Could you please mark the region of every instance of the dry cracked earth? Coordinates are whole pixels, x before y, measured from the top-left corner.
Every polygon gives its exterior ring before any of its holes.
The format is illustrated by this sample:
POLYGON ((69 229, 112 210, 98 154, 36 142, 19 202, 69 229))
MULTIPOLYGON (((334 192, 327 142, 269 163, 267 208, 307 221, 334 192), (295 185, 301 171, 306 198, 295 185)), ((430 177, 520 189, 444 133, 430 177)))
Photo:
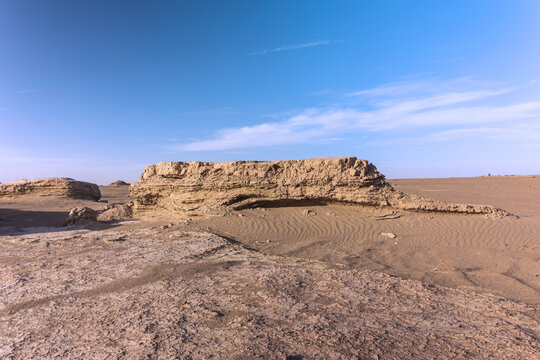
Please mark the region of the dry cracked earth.
POLYGON ((445 287, 338 263, 294 256, 276 255, 232 238, 193 228, 189 221, 163 223, 156 220, 138 220, 98 225, 12 229, 0 237, 0 359, 393 359, 537 359, 540 353, 539 311, 535 304, 488 293, 473 287, 445 287))

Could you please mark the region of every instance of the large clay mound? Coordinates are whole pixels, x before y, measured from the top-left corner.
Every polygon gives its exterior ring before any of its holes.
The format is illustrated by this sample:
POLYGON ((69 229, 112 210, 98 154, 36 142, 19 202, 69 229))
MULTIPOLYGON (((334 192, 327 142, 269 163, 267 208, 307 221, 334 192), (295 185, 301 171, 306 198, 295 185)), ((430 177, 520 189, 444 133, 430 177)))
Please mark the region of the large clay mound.
POLYGON ((0 198, 5 197, 11 197, 27 195, 34 196, 54 196, 93 200, 98 201, 101 197, 101 193, 97 184, 79 181, 69 178, 41 178, 33 180, 20 180, 13 182, 4 184, 0 184, 0 198))
POLYGON ((377 170, 375 166, 366 160, 360 160, 354 157, 338 157, 280 161, 238 161, 217 163, 207 162, 163 162, 149 166, 145 169, 138 182, 131 185, 130 195, 134 201, 135 210, 140 212, 165 210, 189 216, 219 214, 227 211, 294 201, 345 202, 369 206, 388 207, 401 210, 442 212, 472 214, 488 214, 498 216, 510 215, 506 211, 485 205, 447 204, 413 195, 407 195, 394 189, 377 170))

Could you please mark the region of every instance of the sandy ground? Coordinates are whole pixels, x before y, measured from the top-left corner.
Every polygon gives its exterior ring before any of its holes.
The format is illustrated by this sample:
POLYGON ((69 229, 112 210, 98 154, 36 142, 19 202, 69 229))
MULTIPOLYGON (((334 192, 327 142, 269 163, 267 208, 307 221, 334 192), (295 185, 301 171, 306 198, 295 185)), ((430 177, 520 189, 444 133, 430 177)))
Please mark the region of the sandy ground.
POLYGON ((540 177, 525 177, 494 177, 447 179, 401 180, 390 181, 397 189, 445 201, 495 205, 519 215, 519 219, 494 219, 481 216, 412 213, 408 212, 391 213, 387 210, 347 205, 319 205, 301 204, 303 206, 245 210, 238 214, 195 221, 188 229, 205 230, 228 236, 268 254, 290 256, 344 264, 357 269, 381 270, 390 274, 434 284, 453 287, 472 286, 513 299, 540 304, 540 177), (395 239, 382 236, 381 233, 394 233, 395 239), (311 210, 313 214, 305 216, 303 210, 311 210))
POLYGON ((410 179, 390 180, 389 182, 398 190, 409 193, 415 193, 420 195, 447 202, 468 203, 487 204, 502 208, 506 210, 524 217, 540 216, 540 174, 530 176, 497 176, 466 178, 419 179, 410 179))
POLYGON ((102 210, 106 208, 108 204, 120 203, 124 203, 128 201, 129 190, 128 186, 100 186, 102 197, 99 202, 88 200, 80 200, 65 198, 56 198, 33 196, 29 196, 6 199, 0 199, 0 235, 25 232, 25 233, 58 230, 53 228, 65 224, 70 208, 86 206, 97 210, 102 210))
MULTIPOLYGON (((325 205, 303 204, 288 207, 244 210, 226 216, 186 221, 142 220, 84 226, 59 227, 71 207, 85 205, 101 210, 108 203, 53 199, 0 200, 0 358, 119 358, 243 359, 260 358, 293 359, 430 359, 463 358, 533 359, 540 354, 539 308, 540 300, 540 176, 451 179, 396 180, 391 183, 401 190, 451 202, 484 203, 501 207, 521 216, 517 219, 496 219, 479 216, 409 213, 347 205, 325 205), (396 234, 396 238, 381 236, 383 232, 396 234)), ((109 203, 126 201, 128 187, 102 187, 103 199, 109 203)))

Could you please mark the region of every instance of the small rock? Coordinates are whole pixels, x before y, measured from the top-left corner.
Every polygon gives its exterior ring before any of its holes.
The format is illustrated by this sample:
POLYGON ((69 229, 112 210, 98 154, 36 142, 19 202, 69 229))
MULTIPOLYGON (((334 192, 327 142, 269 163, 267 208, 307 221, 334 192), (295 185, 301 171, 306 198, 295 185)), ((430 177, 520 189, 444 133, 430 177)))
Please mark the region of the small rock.
POLYGON ((117 237, 105 238, 103 240, 106 242, 122 242, 127 240, 127 237, 125 236, 121 236, 117 237))
POLYGON ((174 223, 170 223, 168 224, 167 224, 160 226, 160 229, 163 230, 174 227, 174 223))
POLYGON ((381 236, 383 236, 391 238, 397 238, 397 235, 393 233, 387 232, 383 232, 382 231, 381 236))
POLYGON ((108 205, 106 209, 97 216, 97 221, 118 221, 122 220, 131 219, 133 215, 133 201, 125 204, 117 203, 108 205))
POLYGON ((237 217, 245 217, 245 215, 241 213, 237 215, 239 216, 237 217))
POLYGON ((305 216, 315 216, 316 214, 315 212, 309 209, 305 209, 302 211, 302 215, 305 216))
POLYGON ((79 223, 92 222, 97 220, 97 215, 96 211, 88 207, 77 207, 70 210, 68 217, 67 224, 74 224, 79 223))
POLYGON ((210 315, 212 315, 214 317, 223 317, 224 315, 223 313, 217 310, 210 310, 210 315))
POLYGON ((336 216, 336 214, 332 212, 327 212, 326 215, 329 216, 336 216))

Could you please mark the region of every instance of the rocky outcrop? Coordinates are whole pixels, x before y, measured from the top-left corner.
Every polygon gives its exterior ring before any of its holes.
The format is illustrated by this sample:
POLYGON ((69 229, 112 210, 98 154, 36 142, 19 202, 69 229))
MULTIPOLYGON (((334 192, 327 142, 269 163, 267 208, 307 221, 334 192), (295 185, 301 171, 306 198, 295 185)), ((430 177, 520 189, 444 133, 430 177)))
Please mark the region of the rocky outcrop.
POLYGON ((105 222, 126 220, 131 218, 133 214, 132 210, 133 202, 129 202, 125 204, 115 204, 107 205, 107 208, 98 215, 97 218, 98 221, 107 221, 105 222))
POLYGON ((40 196, 54 196, 93 200, 98 201, 101 197, 101 193, 98 186, 95 184, 79 181, 69 178, 41 178, 33 180, 20 180, 13 182, 4 184, 0 184, 0 198, 7 197, 12 197, 25 195, 40 196))
POLYGON ((129 186, 130 184, 122 180, 118 180, 114 182, 110 184, 108 185, 110 186, 129 186))
POLYGON ((93 222, 97 220, 97 212, 89 207, 77 207, 70 210, 68 217, 67 224, 75 224, 93 222))
POLYGON ((369 206, 386 207, 403 210, 477 214, 488 214, 498 216, 510 215, 503 210, 484 205, 445 204, 418 196, 405 194, 395 190, 377 170, 375 166, 366 160, 360 160, 354 157, 337 157, 281 161, 238 161, 218 163, 204 162, 163 162, 149 166, 145 169, 138 182, 131 185, 130 195, 134 202, 134 210, 138 212, 157 211, 168 211, 188 216, 221 214, 229 210, 238 210, 250 207, 285 204, 292 201, 345 202, 369 206))

